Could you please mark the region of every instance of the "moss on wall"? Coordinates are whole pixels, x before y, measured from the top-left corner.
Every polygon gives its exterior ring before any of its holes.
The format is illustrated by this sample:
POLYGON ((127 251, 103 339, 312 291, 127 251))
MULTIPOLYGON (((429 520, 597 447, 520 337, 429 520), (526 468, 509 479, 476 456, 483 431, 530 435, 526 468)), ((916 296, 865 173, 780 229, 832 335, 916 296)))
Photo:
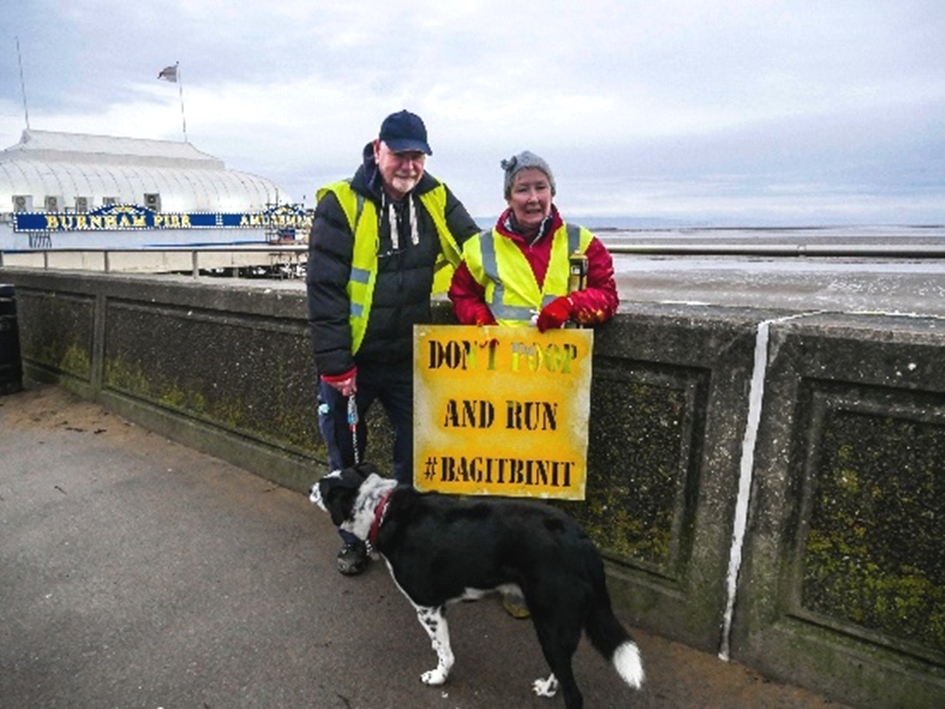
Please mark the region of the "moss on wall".
POLYGON ((94 300, 88 299, 79 299, 67 296, 34 295, 21 293, 19 297, 19 319, 28 326, 20 328, 21 353, 23 357, 55 371, 65 373, 86 381, 91 379, 92 358, 91 354, 94 300))
POLYGON ((104 374, 105 386, 148 400, 155 404, 196 416, 255 437, 321 454, 324 448, 317 427, 315 395, 316 378, 306 339, 297 333, 275 330, 263 322, 203 317, 191 310, 169 311, 112 306, 109 310, 106 338, 104 374))
POLYGON ((833 410, 825 416, 819 466, 814 473, 809 533, 806 541, 802 604, 809 609, 920 644, 945 653, 945 555, 940 544, 945 537, 945 426, 897 418, 833 410))
POLYGON ((679 460, 683 450, 684 420, 693 413, 687 410, 685 391, 673 386, 610 379, 603 374, 595 377, 592 393, 588 449, 588 471, 585 502, 559 503, 586 528, 591 536, 603 548, 616 556, 648 562, 670 573, 675 560, 673 556, 675 519, 683 513, 681 492, 686 482, 680 479, 687 466, 679 460))

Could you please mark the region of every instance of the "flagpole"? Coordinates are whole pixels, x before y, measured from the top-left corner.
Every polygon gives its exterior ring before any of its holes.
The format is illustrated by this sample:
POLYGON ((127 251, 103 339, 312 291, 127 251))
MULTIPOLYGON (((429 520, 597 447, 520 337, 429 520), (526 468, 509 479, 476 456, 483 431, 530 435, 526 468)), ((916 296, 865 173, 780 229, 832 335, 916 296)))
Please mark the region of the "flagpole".
POLYGON ((179 87, 179 93, 181 108, 183 133, 185 142, 189 142, 187 134, 186 119, 184 109, 182 76, 179 67, 179 62, 175 62, 175 66, 177 70, 176 74, 179 87))
POLYGON ((16 36, 16 43, 17 51, 22 94, 25 117, 26 129, 30 130, 29 118, 24 76, 18 36, 16 36))

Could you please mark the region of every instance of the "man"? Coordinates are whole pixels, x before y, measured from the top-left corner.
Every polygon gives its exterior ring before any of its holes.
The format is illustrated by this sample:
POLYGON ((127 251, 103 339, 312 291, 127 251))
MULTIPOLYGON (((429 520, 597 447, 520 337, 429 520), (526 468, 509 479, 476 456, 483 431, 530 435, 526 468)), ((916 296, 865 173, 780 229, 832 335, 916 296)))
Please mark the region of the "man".
MULTIPOLYGON (((334 183, 319 190, 310 238, 307 278, 309 317, 314 355, 319 375, 319 426, 326 443, 332 470, 354 465, 356 457, 348 413, 349 397, 354 397, 357 415, 357 459, 362 461, 367 435, 364 416, 375 399, 381 402, 394 430, 393 473, 400 484, 412 484, 413 378, 413 325, 431 322, 431 292, 446 289, 465 240, 480 230, 463 206, 443 183, 424 171, 426 157, 432 154, 424 124, 420 117, 405 110, 388 116, 382 123, 378 138, 364 146, 363 163, 350 180, 334 183)), ((368 560, 363 542, 339 530, 345 543, 337 558, 340 573, 351 575, 361 573, 368 560)))

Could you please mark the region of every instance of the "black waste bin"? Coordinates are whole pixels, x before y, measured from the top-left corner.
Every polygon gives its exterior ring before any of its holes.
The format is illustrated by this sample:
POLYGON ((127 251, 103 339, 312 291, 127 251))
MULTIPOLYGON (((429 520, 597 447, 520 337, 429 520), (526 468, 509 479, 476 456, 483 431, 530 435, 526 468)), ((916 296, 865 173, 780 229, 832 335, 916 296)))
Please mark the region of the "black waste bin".
POLYGON ((16 312, 15 290, 13 285, 5 284, 0 284, 0 396, 22 390, 22 369, 19 334, 16 312))

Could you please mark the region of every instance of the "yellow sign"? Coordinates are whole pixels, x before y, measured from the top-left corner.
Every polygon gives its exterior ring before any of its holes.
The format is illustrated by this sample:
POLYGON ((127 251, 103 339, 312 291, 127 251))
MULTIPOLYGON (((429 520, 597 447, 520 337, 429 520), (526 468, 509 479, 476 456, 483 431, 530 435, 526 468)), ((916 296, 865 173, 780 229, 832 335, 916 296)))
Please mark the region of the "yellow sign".
POLYGON ((592 366, 593 330, 567 329, 539 333, 535 328, 522 327, 414 326, 414 485, 420 491, 583 500, 585 495, 587 434, 592 366))

